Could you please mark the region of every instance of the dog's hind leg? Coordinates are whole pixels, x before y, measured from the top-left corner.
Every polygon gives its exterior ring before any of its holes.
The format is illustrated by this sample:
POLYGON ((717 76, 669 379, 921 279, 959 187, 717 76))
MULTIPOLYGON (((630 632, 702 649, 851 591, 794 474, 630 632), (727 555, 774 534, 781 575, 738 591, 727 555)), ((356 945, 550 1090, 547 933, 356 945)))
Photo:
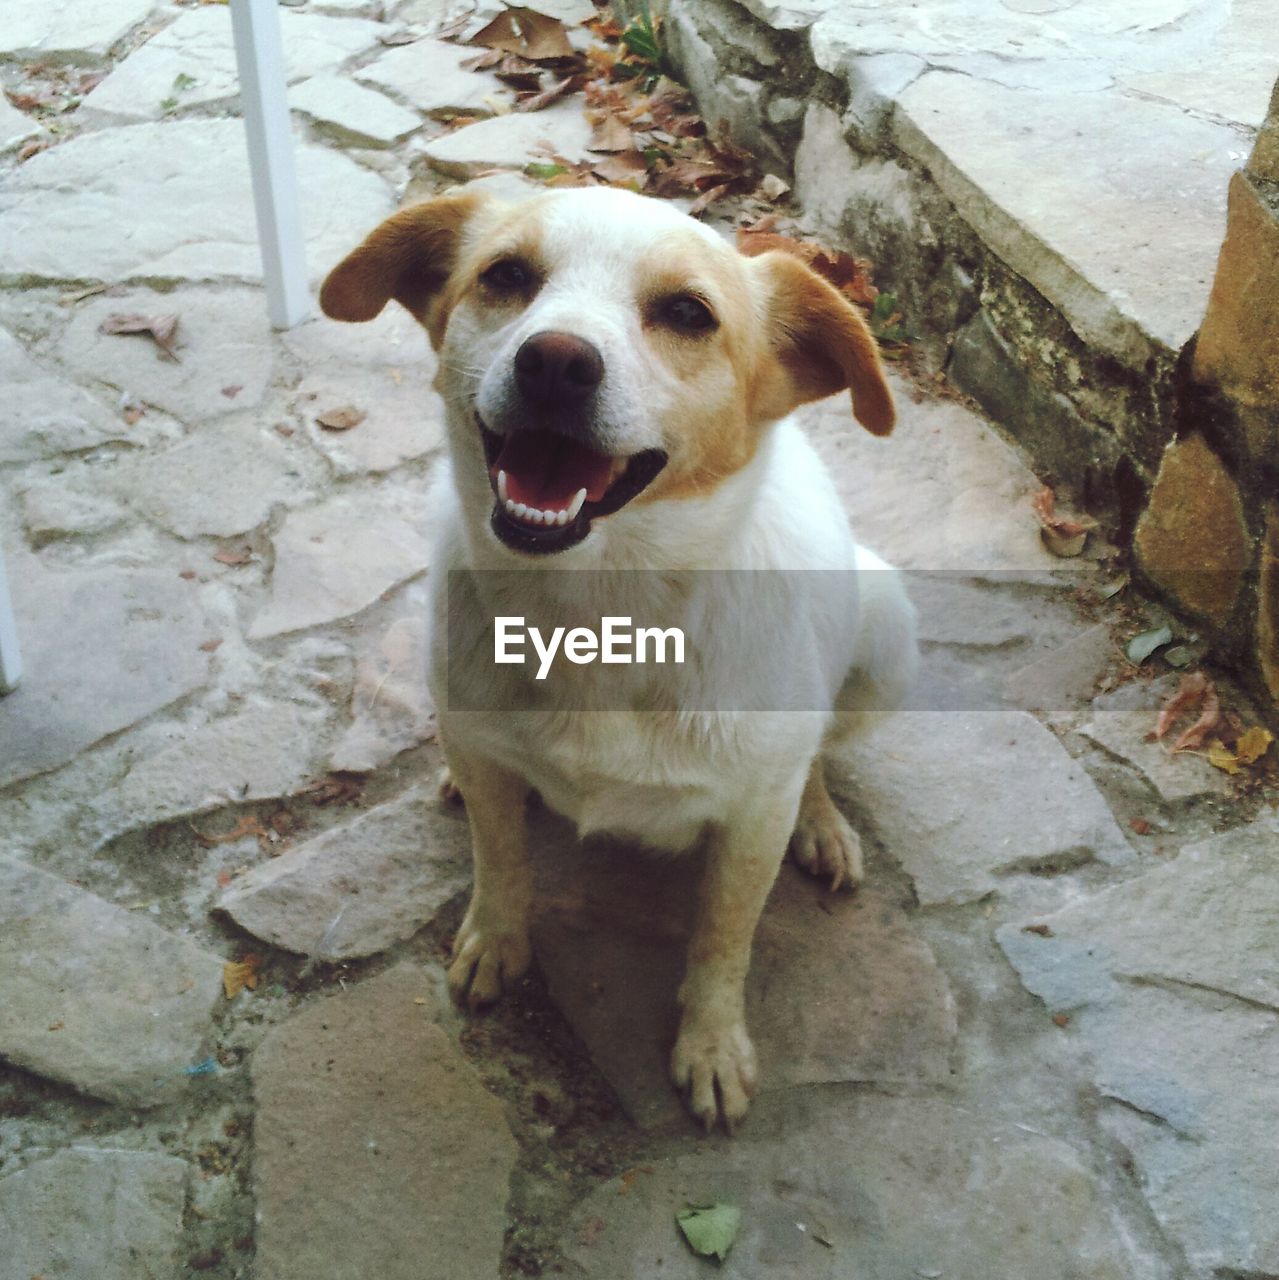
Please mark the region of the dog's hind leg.
POLYGON ((829 880, 832 891, 844 887, 854 889, 863 877, 863 862, 859 837, 835 805, 827 790, 821 756, 812 762, 805 785, 795 826, 789 845, 791 855, 799 866, 812 875, 829 880))

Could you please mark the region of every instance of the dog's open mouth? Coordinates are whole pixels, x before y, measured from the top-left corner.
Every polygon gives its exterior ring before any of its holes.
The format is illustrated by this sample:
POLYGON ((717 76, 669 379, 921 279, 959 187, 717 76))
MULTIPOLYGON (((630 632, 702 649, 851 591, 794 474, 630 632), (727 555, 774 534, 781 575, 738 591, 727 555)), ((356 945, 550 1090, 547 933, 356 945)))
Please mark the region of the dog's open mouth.
POLYGON ((665 466, 668 454, 656 448, 619 458, 599 453, 569 437, 549 430, 521 430, 504 436, 490 431, 481 422, 480 426, 490 478, 496 499, 490 525, 505 545, 525 553, 542 554, 561 551, 582 541, 589 533, 592 520, 615 512, 642 492, 665 466))

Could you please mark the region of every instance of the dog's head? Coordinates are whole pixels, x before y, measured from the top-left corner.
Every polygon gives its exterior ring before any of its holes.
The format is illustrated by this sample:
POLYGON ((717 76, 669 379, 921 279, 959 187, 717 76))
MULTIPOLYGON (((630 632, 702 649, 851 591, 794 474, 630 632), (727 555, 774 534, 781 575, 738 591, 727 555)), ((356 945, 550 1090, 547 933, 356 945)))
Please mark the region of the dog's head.
POLYGON ((849 388, 856 420, 877 436, 890 432, 895 415, 874 342, 860 314, 833 288, 792 256, 774 253, 746 259, 712 231, 660 201, 606 188, 558 191, 510 207, 473 193, 444 196, 406 209, 388 219, 330 273, 320 295, 324 312, 339 321, 370 321, 394 298, 422 323, 440 356, 439 389, 454 412, 463 414, 475 467, 482 453, 493 493, 492 530, 508 546, 526 553, 558 552, 585 540, 595 522, 628 506, 706 494, 751 461, 765 427, 801 404, 849 388))

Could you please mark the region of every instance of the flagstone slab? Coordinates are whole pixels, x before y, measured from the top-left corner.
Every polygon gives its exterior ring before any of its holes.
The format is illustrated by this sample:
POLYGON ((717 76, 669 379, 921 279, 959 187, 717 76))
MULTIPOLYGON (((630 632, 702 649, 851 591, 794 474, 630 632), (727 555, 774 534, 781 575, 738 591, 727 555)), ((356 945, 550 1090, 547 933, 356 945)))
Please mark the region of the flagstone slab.
POLYGON ((76 1146, 34 1162, 0 1181, 0 1237, 5 1243, 0 1259, 0 1280, 32 1280, 36 1275, 59 1280, 138 1280, 139 1276, 165 1277, 178 1275, 188 1169, 184 1160, 155 1153, 76 1146))
POLYGON ((6 558, 26 670, 20 688, 0 700, 0 787, 57 768, 102 739, 140 721, 206 683, 209 658, 198 647, 206 637, 193 589, 174 572, 111 568, 49 569, 35 556, 8 553, 6 558))
POLYGON ((274 540, 275 562, 271 585, 271 598, 252 621, 249 638, 261 639, 333 621, 362 611, 388 590, 426 570, 431 550, 425 534, 425 504, 416 494, 370 490, 340 493, 316 506, 289 513, 274 540))
POLYGON ((512 113, 472 123, 423 144, 422 153, 430 165, 444 173, 465 178, 489 168, 521 168, 530 163, 551 163, 555 154, 573 162, 585 158, 592 131, 577 102, 560 102, 540 112, 512 113))
POLYGON ((104 57, 113 45, 149 16, 155 7, 155 0, 49 0, 39 4, 13 3, 4 5, 0 17, 0 54, 26 59, 98 60, 104 57))
POLYGON ((375 954, 416 933, 470 880, 470 829, 460 810, 444 811, 433 788, 419 788, 327 831, 250 870, 223 894, 217 905, 242 928, 276 947, 325 960, 349 959, 375 954))
POLYGON ((339 140, 350 145, 380 147, 390 147, 403 139, 423 125, 419 115, 400 106, 382 94, 353 82, 345 76, 327 75, 310 78, 289 93, 289 105, 339 140))
MULTIPOLYGON (((116 124, 153 120, 193 107, 235 106, 238 102, 239 85, 229 8, 219 4, 188 10, 126 58, 84 98, 79 113, 94 124, 116 124)), ((287 81, 291 83, 333 71, 348 58, 375 45, 382 25, 357 18, 330 18, 307 12, 293 13, 281 7, 280 22, 287 81)))
POLYGON ((497 1276, 502 1249, 511 1176, 518 1150, 499 1104, 440 1026, 434 1025, 435 987, 417 967, 407 963, 338 994, 316 1000, 270 1032, 254 1055, 254 1181, 257 1215, 255 1274, 261 1280, 312 1280, 316 1277, 376 1276, 380 1280, 497 1276))
POLYGON ((142 1108, 158 1107, 180 1095, 192 1082, 186 1069, 203 1059, 214 1007, 222 995, 222 959, 191 942, 48 873, 0 856, 0 1058, 98 1097, 142 1108))
MULTIPOLYGON (((137 125, 82 134, 31 158, 9 176, 0 195, 0 239, 8 246, 0 279, 9 284, 62 280, 149 281, 260 280, 261 269, 242 122, 232 119, 190 119, 137 125)), ((299 142, 295 147, 308 268, 316 281, 351 248, 352 228, 373 226, 394 208, 391 190, 383 179, 330 148, 299 142)))
POLYGON ((1015 874, 1056 875, 1092 861, 1121 866, 1135 857, 1095 784, 1048 730, 1024 711, 904 711, 884 718, 872 731, 841 749, 830 780, 839 794, 850 796, 856 812, 867 816, 891 856, 912 876, 920 903, 962 904, 1001 890, 1015 874))
POLYGON ((472 69, 462 65, 480 56, 485 50, 473 46, 426 39, 393 48, 353 74, 358 82, 375 86, 419 112, 429 116, 460 114, 486 116, 494 114, 496 102, 514 103, 513 93, 492 72, 472 69))

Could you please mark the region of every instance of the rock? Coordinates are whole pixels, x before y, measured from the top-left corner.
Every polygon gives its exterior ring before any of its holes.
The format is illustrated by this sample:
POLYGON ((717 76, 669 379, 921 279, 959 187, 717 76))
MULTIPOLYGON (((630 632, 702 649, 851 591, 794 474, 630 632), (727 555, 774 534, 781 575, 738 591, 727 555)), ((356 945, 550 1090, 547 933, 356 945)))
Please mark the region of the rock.
POLYGON ((391 49, 367 66, 355 72, 355 78, 365 84, 375 85, 419 112, 432 116, 465 115, 490 116, 494 111, 493 102, 513 102, 510 90, 490 72, 468 69, 462 64, 475 58, 478 51, 473 46, 451 44, 434 40, 423 40, 391 49))
MULTIPOLYGON (((188 10, 126 58, 85 97, 78 114, 94 123, 129 123, 154 119, 193 107, 237 107, 239 86, 229 9, 217 5, 188 10)), ((382 28, 378 23, 351 18, 337 19, 282 9, 280 25, 288 83, 332 72, 348 58, 375 45, 382 28)))
POLYGON ((939 574, 917 573, 909 575, 910 595, 918 614, 918 638, 926 645, 951 645, 986 650, 1013 648, 1027 644, 1035 638, 1037 630, 1034 606, 1015 594, 1002 592, 988 584, 943 572, 939 574))
POLYGON ((530 162, 550 163, 554 154, 574 162, 585 158, 592 131, 577 102, 565 101, 539 112, 507 114, 465 126, 422 145, 422 152, 427 161, 440 172, 465 178, 487 168, 522 168, 530 162))
POLYGON ((293 403, 302 417, 310 440, 327 456, 338 475, 388 471, 409 460, 437 451, 444 443, 443 405, 431 386, 431 367, 414 352, 401 353, 407 362, 401 367, 374 367, 329 361, 307 373, 299 386, 293 403), (317 423, 317 417, 328 410, 349 405, 358 409, 367 416, 352 430, 332 430, 317 423))
POLYGON ((1238 488, 1223 464, 1199 434, 1171 443, 1165 451, 1147 506, 1138 522, 1133 545, 1144 571, 1185 608, 1221 626, 1227 621, 1252 554, 1238 488))
POLYGON ((384 147, 393 145, 422 126, 420 117, 391 101, 383 95, 354 83, 344 76, 328 75, 315 77, 294 88, 289 95, 290 107, 308 117, 344 142, 365 146, 384 147))
POLYGON ((794 1091, 758 1099, 742 1133, 732 1140, 709 1139, 694 1152, 646 1159, 640 1167, 599 1186, 576 1208, 561 1243, 577 1275, 593 1280, 701 1277, 707 1273, 707 1261, 694 1257, 679 1235, 674 1214, 688 1204, 733 1203, 741 1210, 741 1230, 721 1271, 727 1277, 782 1275, 799 1280, 901 1280, 907 1277, 1068 1276, 1075 1280, 1120 1280, 1140 1273, 1130 1245, 1110 1217, 1107 1192, 1071 1145, 940 1100, 794 1091))
POLYGON ((1269 182, 1279 182, 1279 82, 1276 82, 1270 100, 1269 111, 1258 133, 1246 170, 1253 178, 1269 182))
POLYGON ((1097 624, 1082 631, 1051 652, 1024 667, 1005 681, 1004 690, 1008 699, 1025 710, 1046 716, 1050 722, 1068 718, 1076 714, 1093 700, 1098 682, 1115 656, 1116 646, 1108 625, 1097 624))
POLYGON ((217 906, 242 928, 276 947, 326 960, 348 959, 375 954, 416 933, 470 880, 470 835, 463 813, 444 813, 432 789, 414 789, 395 801, 378 806, 253 868, 223 894, 217 906))
POLYGON ((1270 457, 1279 438, 1279 307, 1272 282, 1279 277, 1279 212, 1256 178, 1237 172, 1230 182, 1228 225, 1207 310, 1194 350, 1194 372, 1197 379, 1216 384, 1244 411, 1249 447, 1258 460, 1270 457))
POLYGON ((18 146, 29 138, 41 133, 41 125, 37 120, 12 106, 7 98, 0 97, 0 155, 18 146))
POLYGON ((1261 552, 1261 569, 1259 581, 1258 616, 1256 631, 1256 656, 1260 670, 1273 700, 1279 704, 1279 503, 1268 504, 1266 515, 1266 533, 1261 552))
POLYGON ((33 556, 8 553, 7 562, 19 632, 27 657, 25 678, 17 691, 0 700, 0 787, 58 767, 103 738, 140 721, 199 687, 207 678, 208 658, 197 648, 205 637, 192 589, 174 573, 108 567, 53 571, 33 556))
POLYGON ((276 347, 260 293, 252 290, 196 288, 167 293, 142 290, 88 300, 78 308, 55 350, 61 362, 81 379, 95 381, 169 413, 183 422, 204 424, 217 417, 256 408, 263 401, 275 370, 276 347), (119 313, 178 314, 179 320, 175 341, 176 361, 165 359, 148 336, 103 334, 99 328, 108 316, 119 313))
POLYGON ((862 161, 847 143, 845 125, 839 113, 822 103, 810 101, 804 114, 802 136, 794 161, 794 188, 808 218, 825 235, 837 234, 849 199, 846 176, 856 170, 862 161))
POLYGON ((192 943, 43 871, 0 856, 0 1056, 20 1067, 71 1085, 83 1093, 146 1109, 171 1101, 190 1084, 187 1068, 202 1059, 215 1004, 221 997, 222 960, 192 943))
POLYGON ((55 5, 8 5, 0 18, 0 53, 25 59, 51 59, 73 61, 96 61, 102 59, 115 44, 151 14, 155 0, 61 0, 55 5))
POLYGON ((17 494, 23 521, 34 545, 38 547, 55 538, 103 532, 120 524, 125 517, 125 510, 111 498, 95 493, 89 470, 81 467, 69 473, 73 479, 67 483, 67 473, 20 482, 17 494))
POLYGON ((115 416, 83 390, 44 367, 29 356, 19 342, 6 331, 0 329, 0 381, 5 387, 7 420, 17 428, 0 433, 0 463, 16 462, 90 449, 108 441, 130 439, 136 430, 115 416))
POLYGON ((341 493, 312 508, 289 514, 274 540, 275 556, 271 598, 249 627, 249 638, 260 639, 325 623, 360 612, 390 588, 426 569, 430 550, 424 534, 424 504, 416 494, 381 490, 341 493))
MULTIPOLYGON (((969 75, 932 70, 903 90, 894 119, 894 140, 907 155, 930 170, 935 181, 988 246, 1060 310, 1084 341, 1130 364, 1140 364, 1153 353, 1179 350, 1197 328, 1207 297, 1224 221, 1223 196, 1237 139, 1231 128, 1194 118, 1173 106, 1107 92, 1012 89, 969 75), (1092 143, 1103 129, 1110 142, 1102 149, 1092 143), (1158 157, 1149 150, 1149 138, 1161 138, 1158 157), (1173 167, 1166 160, 1173 153, 1183 158, 1173 167)), ((1017 24, 1008 22, 1004 30, 1011 39, 1017 24)))
POLYGON ((394 620, 375 628, 371 627, 362 635, 352 700, 352 723, 335 748, 328 766, 335 771, 370 772, 381 767, 401 752, 423 743, 433 731, 434 710, 427 684, 427 620, 429 609, 424 589, 413 583, 397 596, 394 620))
POLYGON ((1173 802, 1205 796, 1224 795, 1229 788, 1228 777, 1200 756, 1186 753, 1173 754, 1172 747, 1175 737, 1164 742, 1146 741, 1155 728, 1161 708, 1176 691, 1179 682, 1177 677, 1171 675, 1151 682, 1125 685, 1094 700, 1090 720, 1079 729, 1084 736, 1111 755, 1135 768, 1164 801, 1173 802))
POLYGON ((322 711, 278 702, 247 706, 233 714, 194 729, 175 725, 172 744, 135 763, 119 784, 94 802, 109 835, 184 816, 194 815, 231 804, 290 795, 298 791, 320 771, 321 734, 325 717, 322 711))
POLYGON ((1009 876, 1019 873, 1044 875, 1068 871, 1092 861, 1120 865, 1134 856, 1103 799, 1084 770, 1035 719, 1021 711, 932 712, 903 711, 887 717, 869 733, 840 750, 837 763, 848 776, 831 780, 852 797, 855 811, 867 815, 890 855, 911 875, 921 904, 969 902, 1001 889, 1009 876), (1006 803, 1007 796, 1017 796, 1016 806, 1006 803))
POLYGON ((1030 573, 1038 583, 1072 585, 1079 570, 1051 556, 1042 545, 1029 504, 1042 485, 1018 455, 980 416, 949 400, 914 403, 904 384, 889 374, 899 416, 890 448, 856 426, 847 400, 840 396, 803 409, 800 422, 829 468, 859 538, 899 568, 910 570, 956 570, 968 576, 987 571, 1000 581, 1015 581, 1030 573))
POLYGON ((1192 846, 1173 862, 1034 922, 1051 930, 1042 936, 1014 923, 999 929, 998 940, 1026 986, 1054 1010, 1069 1011, 1070 1025, 1091 1058, 1099 1091, 1113 1102, 1106 1125, 1131 1152, 1142 1171, 1144 1189, 1160 1222, 1185 1250, 1195 1274, 1267 1274, 1279 1267, 1279 1194, 1269 1173, 1279 1089, 1270 1066, 1279 1050, 1279 976, 1272 945, 1279 829, 1272 817, 1192 846))
MULTIPOLYGON (((0 280, 6 284, 64 280, 259 280, 261 272, 242 123, 232 119, 192 119, 85 133, 33 157, 9 175, 0 198, 0 239, 10 246, 0 280), (103 236, 103 225, 127 229, 128 234, 103 236)), ((371 227, 394 208, 390 190, 381 178, 329 148, 303 143, 295 146, 308 263, 316 280, 351 247, 351 228, 371 227)))
POLYGON ((0 1267, 1 1280, 29 1280, 38 1275, 65 1280, 136 1280, 140 1275, 173 1276, 179 1273, 188 1165, 181 1159, 146 1152, 74 1147, 37 1161, 0 1181, 0 1236, 6 1244, 0 1267))
MULTIPOLYGON (((790 866, 783 869, 757 932, 747 987, 748 1021, 758 1051, 762 1091, 803 1084, 861 1081, 902 1084, 948 1080, 955 1024, 950 992, 929 949, 887 895, 865 888, 855 897, 825 894, 821 887, 790 866)), ((684 1127, 688 1120, 669 1078, 668 1058, 678 1022, 675 996, 682 974, 701 859, 657 860, 631 849, 582 849, 563 831, 538 828, 534 946, 553 998, 618 1094, 630 1118, 642 1128, 684 1127)))
POLYGON ((1052 935, 1027 934, 1019 925, 1004 925, 997 937, 1023 977, 1054 1011, 1072 1008, 1091 992, 1110 994, 1109 980, 1172 983, 1231 995, 1242 1001, 1279 1010, 1279 956, 1272 945, 1275 919, 1279 919, 1279 820, 1264 818, 1188 847, 1176 859, 1043 918, 1052 935))
POLYGON ((433 985, 412 965, 405 964, 336 995, 314 1001, 268 1035, 254 1056, 254 1180, 258 1219, 255 1267, 259 1280, 312 1280, 317 1276, 377 1276, 379 1280, 423 1280, 423 1276, 496 1276, 501 1255, 509 1181, 518 1151, 498 1101, 488 1093, 443 1030, 432 1024, 433 985))
POLYGON ((255 529, 281 504, 298 505, 308 494, 300 480, 299 451, 251 415, 204 427, 177 445, 154 453, 124 458, 100 478, 101 486, 141 514, 183 538, 202 536, 228 537, 255 529))

